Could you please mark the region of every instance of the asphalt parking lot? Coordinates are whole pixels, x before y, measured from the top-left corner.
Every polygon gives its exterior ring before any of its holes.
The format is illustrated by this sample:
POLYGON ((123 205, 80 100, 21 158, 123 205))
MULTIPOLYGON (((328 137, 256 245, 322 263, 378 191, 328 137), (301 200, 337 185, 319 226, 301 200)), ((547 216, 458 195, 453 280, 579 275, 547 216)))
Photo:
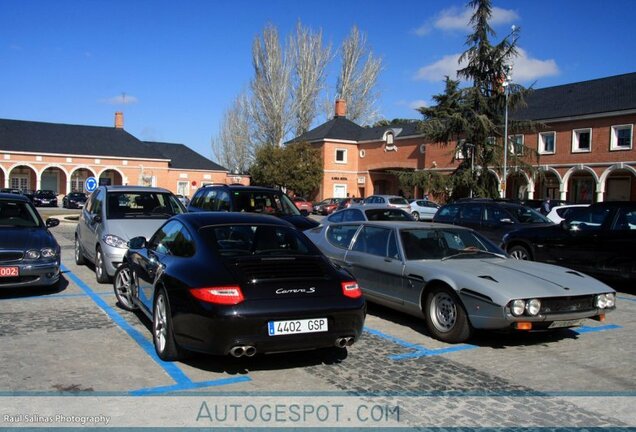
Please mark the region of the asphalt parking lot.
MULTIPOLYGON (((564 427, 636 426, 633 409, 636 393, 636 297, 630 286, 620 286, 616 310, 605 322, 589 321, 580 329, 528 334, 479 334, 467 344, 447 345, 429 337, 423 321, 377 306, 370 305, 363 338, 343 356, 322 352, 289 353, 238 359, 200 356, 181 363, 164 363, 155 355, 147 319, 118 308, 111 285, 98 284, 91 266, 76 266, 73 260, 73 221, 66 221, 52 229, 62 248, 63 280, 55 292, 44 290, 5 290, 0 293, 0 427, 25 426, 25 416, 18 418, 19 413, 42 411, 59 412, 64 404, 76 414, 97 409, 112 420, 110 425, 199 426, 343 426, 401 427, 424 426, 533 426, 564 427), (248 400, 262 408, 264 401, 274 400, 276 405, 302 402, 302 415, 292 417, 289 411, 267 421, 262 411, 239 411, 241 418, 233 422, 209 410, 213 401, 216 410, 220 396, 243 405, 248 400), (318 406, 332 407, 327 421, 320 417, 318 406), (342 400, 347 416, 337 416, 337 401, 342 400), (140 414, 133 419, 129 415, 132 410, 140 414)), ((61 420, 56 426, 70 425, 61 420)))

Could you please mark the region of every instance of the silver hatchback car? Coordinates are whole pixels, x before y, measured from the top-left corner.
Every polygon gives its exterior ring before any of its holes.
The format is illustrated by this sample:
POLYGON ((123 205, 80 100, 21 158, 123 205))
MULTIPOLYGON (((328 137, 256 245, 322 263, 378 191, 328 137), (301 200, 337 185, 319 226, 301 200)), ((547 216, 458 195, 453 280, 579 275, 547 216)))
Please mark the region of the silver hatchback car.
POLYGON ((75 234, 75 264, 82 265, 87 259, 95 264, 96 280, 101 283, 109 283, 128 248, 127 241, 133 237, 142 236, 148 238, 171 216, 187 212, 175 195, 166 189, 140 186, 100 186, 89 198, 79 218, 75 234))

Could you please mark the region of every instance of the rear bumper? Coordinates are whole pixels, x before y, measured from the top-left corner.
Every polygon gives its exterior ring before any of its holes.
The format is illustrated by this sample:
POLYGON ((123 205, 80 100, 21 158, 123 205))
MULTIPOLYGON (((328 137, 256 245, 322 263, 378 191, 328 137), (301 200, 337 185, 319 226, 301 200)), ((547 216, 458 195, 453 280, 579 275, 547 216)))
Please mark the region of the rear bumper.
POLYGON ((201 308, 194 312, 177 312, 173 306, 173 318, 175 337, 178 344, 188 350, 226 356, 234 346, 255 346, 257 353, 269 353, 315 349, 335 346, 337 337, 353 337, 356 342, 361 336, 366 314, 366 304, 362 298, 345 307, 328 307, 331 299, 316 299, 316 303, 301 310, 297 305, 294 309, 291 302, 254 301, 232 307, 218 307, 207 310, 201 308), (273 321, 307 319, 313 318, 328 318, 328 331, 320 332, 273 336, 268 336, 268 322, 273 321))

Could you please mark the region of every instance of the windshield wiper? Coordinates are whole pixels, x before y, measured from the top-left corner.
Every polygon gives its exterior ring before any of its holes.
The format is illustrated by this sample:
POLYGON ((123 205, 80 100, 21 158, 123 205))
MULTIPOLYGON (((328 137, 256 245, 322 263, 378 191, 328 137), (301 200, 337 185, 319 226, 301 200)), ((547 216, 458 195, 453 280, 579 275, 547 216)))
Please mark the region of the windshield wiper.
POLYGON ((466 255, 476 254, 481 253, 494 256, 501 258, 506 258, 506 256, 501 254, 480 249, 472 249, 468 248, 451 255, 442 258, 441 261, 458 257, 466 255))

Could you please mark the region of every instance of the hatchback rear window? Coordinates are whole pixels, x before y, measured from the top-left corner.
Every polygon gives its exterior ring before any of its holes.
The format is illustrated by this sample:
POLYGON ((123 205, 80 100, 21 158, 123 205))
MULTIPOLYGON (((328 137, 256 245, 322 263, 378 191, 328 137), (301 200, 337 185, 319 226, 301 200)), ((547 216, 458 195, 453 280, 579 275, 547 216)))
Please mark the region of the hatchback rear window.
POLYGON ((407 200, 404 198, 394 197, 396 198, 389 198, 389 202, 390 204, 399 205, 407 205, 409 204, 407 200))
POLYGON ((201 228, 200 233, 209 245, 222 256, 276 255, 314 255, 319 252, 300 236, 295 229, 286 227, 263 225, 225 225, 223 226, 213 226, 201 228))

